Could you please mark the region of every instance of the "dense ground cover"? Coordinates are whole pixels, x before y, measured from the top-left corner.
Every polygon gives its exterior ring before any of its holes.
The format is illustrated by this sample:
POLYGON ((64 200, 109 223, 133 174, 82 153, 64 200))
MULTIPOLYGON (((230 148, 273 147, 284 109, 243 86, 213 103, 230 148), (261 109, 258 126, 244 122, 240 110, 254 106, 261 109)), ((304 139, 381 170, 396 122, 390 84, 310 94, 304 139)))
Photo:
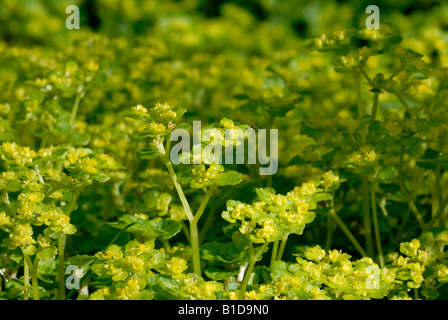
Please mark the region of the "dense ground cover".
MULTIPOLYGON (((26 0, 1 3, 0 17, 0 298, 11 299, 447 299, 448 271, 445 247, 448 243, 447 218, 448 117, 446 95, 448 84, 448 5, 429 1, 381 4, 381 29, 365 29, 365 5, 357 1, 105 1, 74 1, 80 8, 80 30, 68 30, 65 25, 67 1, 26 0), (170 153, 175 144, 168 139, 175 128, 192 132, 193 121, 201 121, 202 127, 222 134, 227 129, 278 129, 278 171, 272 175, 259 175, 265 163, 243 164, 173 163, 170 153)), ((213 146, 230 146, 235 142, 217 139, 200 144, 201 153, 213 146)), ((182 154, 182 159, 194 159, 194 152, 182 154)))

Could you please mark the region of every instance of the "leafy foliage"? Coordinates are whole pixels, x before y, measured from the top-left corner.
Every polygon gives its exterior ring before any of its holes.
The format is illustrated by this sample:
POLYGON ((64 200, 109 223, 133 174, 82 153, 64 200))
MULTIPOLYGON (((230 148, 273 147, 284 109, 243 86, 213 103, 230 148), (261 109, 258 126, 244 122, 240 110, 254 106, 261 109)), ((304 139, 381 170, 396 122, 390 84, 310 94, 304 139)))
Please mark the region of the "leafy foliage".
POLYGON ((2 3, 0 31, 0 116, 0 299, 52 299, 447 299, 443 285, 448 282, 448 266, 446 258, 448 205, 448 116, 446 100, 448 56, 446 21, 447 4, 434 5, 423 12, 385 0, 380 29, 364 29, 365 9, 356 1, 258 1, 254 9, 224 1, 216 13, 208 10, 210 1, 94 1, 97 10, 89 10, 90 1, 78 0, 82 18, 80 30, 66 30, 64 14, 68 1, 26 0, 23 5, 13 2, 2 3), (265 163, 249 163, 247 153, 243 162, 217 163, 209 151, 248 143, 249 136, 225 138, 227 129, 252 130, 259 139, 261 129, 279 129, 279 171, 273 176, 261 176, 258 169, 265 163), (193 141, 208 130, 212 135, 179 155, 179 162, 169 157, 176 141, 170 139, 174 129, 187 131, 193 141), (66 288, 65 278, 75 275, 80 281, 79 289, 66 288), (194 121, 201 121, 201 132, 194 132, 194 121))

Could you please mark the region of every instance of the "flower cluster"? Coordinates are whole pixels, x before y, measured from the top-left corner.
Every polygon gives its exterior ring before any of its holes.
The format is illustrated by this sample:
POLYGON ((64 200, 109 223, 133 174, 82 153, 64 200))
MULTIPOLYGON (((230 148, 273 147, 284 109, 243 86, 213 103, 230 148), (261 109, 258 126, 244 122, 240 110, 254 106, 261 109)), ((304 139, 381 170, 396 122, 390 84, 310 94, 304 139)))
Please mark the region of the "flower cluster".
POLYGON ((291 233, 302 234, 306 224, 311 223, 316 215, 313 211, 316 207, 319 201, 326 200, 330 198, 328 193, 323 192, 323 189, 319 188, 320 182, 305 182, 300 187, 296 187, 285 195, 276 194, 274 190, 269 188, 259 189, 256 190, 259 200, 249 205, 239 201, 229 200, 227 203, 227 211, 222 212, 222 217, 226 220, 232 223, 240 221, 240 232, 248 236, 252 242, 257 243, 270 242, 282 239, 291 233))
POLYGON ((373 262, 371 258, 363 258, 356 261, 350 261, 351 256, 338 250, 332 250, 328 252, 317 246, 308 249, 301 255, 297 256, 297 263, 288 265, 282 263, 275 268, 279 268, 273 271, 274 287, 273 293, 278 299, 283 297, 297 299, 316 299, 320 300, 341 299, 351 300, 356 299, 379 299, 384 297, 394 288, 395 272, 386 268, 381 268, 373 262))

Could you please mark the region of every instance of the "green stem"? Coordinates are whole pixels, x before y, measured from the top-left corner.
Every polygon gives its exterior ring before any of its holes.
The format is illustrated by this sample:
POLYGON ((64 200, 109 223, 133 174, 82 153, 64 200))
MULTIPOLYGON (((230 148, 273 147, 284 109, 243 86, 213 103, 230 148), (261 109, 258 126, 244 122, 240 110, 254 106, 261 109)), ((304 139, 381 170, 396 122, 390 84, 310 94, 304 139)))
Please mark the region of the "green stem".
POLYGON ((58 279, 59 287, 58 296, 59 300, 64 300, 65 296, 65 266, 64 262, 65 260, 64 254, 65 256, 65 250, 66 236, 65 234, 61 234, 58 238, 58 279))
POLYGON ((282 259, 283 254, 285 249, 288 238, 288 235, 286 235, 282 240, 280 246, 277 257, 277 260, 281 261, 282 259))
POLYGON ((272 251, 270 264, 272 267, 272 265, 277 259, 279 244, 279 240, 276 240, 274 243, 272 251))
POLYGON ((194 217, 194 219, 197 223, 198 222, 204 211, 208 202, 209 201, 211 196, 216 189, 217 187, 217 185, 213 183, 209 188, 206 193, 194 217))
POLYGON ((24 257, 24 295, 23 300, 28 300, 29 296, 30 286, 30 280, 29 269, 29 265, 27 261, 26 260, 25 256, 27 256, 25 252, 22 250, 24 257))
POLYGON ((434 97, 429 107, 429 110, 427 111, 431 112, 434 108, 436 105, 439 98, 441 91, 442 93, 442 88, 444 83, 443 79, 439 84, 438 88, 434 97))
POLYGON ((442 204, 439 208, 437 212, 423 229, 425 231, 429 230, 442 215, 446 208, 448 204, 448 195, 444 200, 442 204))
MULTIPOLYGON (((332 237, 334 231, 333 222, 330 215, 328 215, 327 218, 327 232, 325 246, 325 251, 327 252, 331 249, 332 237)), ((331 207, 335 210, 334 207, 334 191, 332 191, 331 207)))
POLYGON ((409 218, 410 213, 410 209, 408 208, 406 211, 406 212, 400 225, 399 228, 398 232, 396 234, 394 242, 397 243, 401 242, 401 236, 403 232, 407 222, 409 218))
POLYGON ((76 118, 76 117, 81 99, 83 95, 82 88, 82 86, 80 90, 78 89, 75 100, 72 110, 69 124, 72 129, 76 118))
POLYGON ((371 87, 375 87, 375 86, 372 80, 365 70, 363 66, 361 66, 360 69, 361 74, 365 77, 371 87))
POLYGON ((409 208, 414 214, 416 218, 418 223, 422 230, 426 228, 425 227, 424 221, 422 216, 418 210, 416 206, 404 187, 404 185, 402 184, 400 184, 400 188, 401 192, 404 196, 408 204, 409 208))
POLYGON ((334 210, 331 210, 329 214, 331 215, 331 216, 336 222, 341 229, 357 250, 361 255, 363 257, 367 257, 368 255, 367 254, 350 231, 345 225, 341 219, 338 216, 334 210))
POLYGON ((441 177, 440 168, 438 168, 434 171, 435 176, 432 193, 432 203, 431 207, 432 211, 432 217, 434 217, 437 213, 439 209, 441 200, 440 197, 440 183, 441 177))
POLYGON ((187 226, 184 221, 181 221, 182 228, 186 238, 189 244, 191 244, 190 233, 190 231, 189 231, 187 226))
MULTIPOLYGON (((62 300, 65 298, 65 249, 67 237, 66 234, 61 234, 58 238, 58 269, 59 295, 59 299, 62 300)), ((74 193, 75 193, 74 197, 69 206, 65 214, 69 217, 74 210, 79 197, 81 192, 81 188, 76 188, 74 193)))
POLYGON ((405 108, 407 112, 408 112, 411 117, 413 117, 413 115, 409 106, 405 100, 403 98, 400 93, 396 92, 393 92, 393 94, 397 97, 400 102, 405 108))
POLYGON ((169 253, 173 252, 172 251, 172 249, 170 245, 168 240, 166 239, 160 239, 164 247, 166 252, 169 253))
POLYGON ((358 118, 360 118, 363 116, 364 112, 362 104, 361 85, 359 70, 354 72, 355 86, 356 95, 358 114, 358 118))
POLYGON ((199 236, 197 223, 202 214, 211 195, 215 189, 214 185, 211 186, 207 192, 195 216, 193 214, 188 201, 182 188, 180 184, 178 183, 176 174, 169 158, 170 146, 170 141, 168 138, 166 145, 166 151, 162 143, 158 147, 161 152, 164 156, 162 158, 168 170, 184 209, 190 223, 190 242, 192 250, 192 254, 193 272, 200 276, 201 274, 200 256, 199 245, 199 236))
POLYGON ((265 242, 262 246, 260 246, 258 250, 254 255, 254 249, 252 243, 249 244, 250 254, 250 262, 240 289, 238 297, 239 300, 243 300, 244 298, 248 283, 254 268, 255 264, 263 251, 269 244, 269 242, 265 242))
POLYGON ((13 218, 17 217, 17 215, 16 211, 11 204, 9 200, 9 197, 7 192, 6 189, 1 191, 0 192, 2 193, 1 195, 3 203, 5 203, 7 210, 11 217, 13 218))
POLYGON ((374 93, 374 97, 372 111, 369 125, 365 144, 369 144, 371 139, 372 133, 372 129, 374 122, 375 122, 378 109, 379 101, 379 97, 380 91, 375 91, 374 93))
POLYGON ((40 260, 39 260, 36 256, 33 265, 33 267, 31 275, 32 284, 33 288, 33 299, 36 300, 40 300, 39 290, 37 274, 38 266, 40 260))
POLYGON ((203 241, 206 234, 208 230, 212 224, 215 218, 215 208, 211 208, 208 213, 207 216, 207 217, 203 225, 199 235, 199 243, 201 244, 203 241))
POLYGON ((168 159, 163 159, 165 160, 165 164, 169 172, 169 173, 179 197, 188 219, 190 222, 194 220, 194 217, 191 209, 187 199, 180 184, 178 183, 176 174, 173 167, 171 163, 168 159))
POLYGON ((385 264, 384 263, 384 259, 381 240, 380 236, 380 232, 379 228, 376 201, 376 197, 374 185, 372 182, 370 185, 371 197, 372 209, 373 221, 375 236, 376 243, 378 252, 379 264, 381 268, 384 268, 385 264))
POLYGON ((25 287, 27 287, 27 295, 29 295, 29 288, 30 270, 31 272, 31 278, 33 290, 33 298, 34 300, 38 300, 40 299, 39 295, 38 284, 37 273, 37 269, 39 261, 39 260, 36 256, 34 264, 32 263, 31 259, 28 254, 26 254, 22 249, 22 251, 24 258, 25 264, 24 262, 25 270, 25 287))
POLYGON ((363 215, 363 223, 366 245, 366 249, 369 257, 373 257, 373 240, 371 226, 370 208, 369 199, 369 184, 367 176, 362 176, 362 183, 363 199, 362 203, 363 215))
POLYGON ((192 251, 193 272, 198 275, 201 276, 200 254, 199 247, 199 236, 198 232, 197 221, 193 220, 191 221, 190 222, 190 235, 192 251))

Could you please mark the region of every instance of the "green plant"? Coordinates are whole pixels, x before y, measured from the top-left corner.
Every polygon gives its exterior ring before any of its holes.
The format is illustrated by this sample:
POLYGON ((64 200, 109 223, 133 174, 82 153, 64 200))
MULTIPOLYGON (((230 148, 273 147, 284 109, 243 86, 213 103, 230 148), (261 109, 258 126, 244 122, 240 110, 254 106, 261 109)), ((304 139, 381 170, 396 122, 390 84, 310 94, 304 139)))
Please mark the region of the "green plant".
MULTIPOLYGON (((56 12, 65 12, 65 1, 27 0, 24 7, 8 2, 0 12, 0 18, 9 22, 0 26, 0 100, 0 299, 125 299, 445 299, 448 270, 446 258, 448 202, 446 90, 447 86, 446 3, 427 10, 432 22, 414 24, 420 17, 418 11, 405 15, 391 3, 381 14, 381 28, 369 30, 357 21, 359 13, 336 1, 308 3, 260 1, 259 6, 268 13, 263 19, 242 6, 225 2, 216 18, 207 17, 200 9, 208 1, 95 1, 101 23, 94 31, 83 19, 80 30, 68 31, 56 12), (258 159, 247 152, 240 158, 233 154, 222 162, 214 161, 217 152, 259 141, 263 130, 278 130, 277 146, 266 133, 269 158, 279 162, 276 175, 260 175, 266 163, 258 145, 258 159), (175 129, 188 134, 187 140, 176 139, 175 129), (77 280, 80 287, 67 287, 68 279, 77 280), (295 5, 305 9, 297 14, 290 9, 295 5), (226 136, 226 130, 235 130, 235 136, 226 136), (340 9, 340 19, 335 19, 335 8, 340 9), (194 130, 196 121, 202 123, 199 131, 194 130), (278 148, 278 159, 274 157, 273 147, 278 148), (308 18, 304 12, 316 12, 308 18)), ((82 17, 90 17, 86 1, 78 1, 82 17)))

